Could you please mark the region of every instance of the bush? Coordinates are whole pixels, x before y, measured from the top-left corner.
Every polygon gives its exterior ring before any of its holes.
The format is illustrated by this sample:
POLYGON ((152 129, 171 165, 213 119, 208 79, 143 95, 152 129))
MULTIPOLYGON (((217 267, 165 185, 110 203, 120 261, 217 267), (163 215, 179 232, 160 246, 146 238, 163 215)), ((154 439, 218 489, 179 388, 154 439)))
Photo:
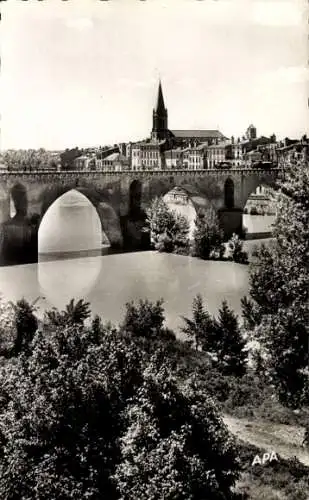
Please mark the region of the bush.
POLYGON ((258 215, 258 211, 257 208, 258 207, 252 206, 250 210, 250 215, 258 215))
POLYGON ((237 263, 247 264, 248 262, 248 256, 247 252, 243 251, 243 243, 242 241, 237 234, 234 233, 231 238, 227 243, 227 247, 228 253, 227 258, 237 263))

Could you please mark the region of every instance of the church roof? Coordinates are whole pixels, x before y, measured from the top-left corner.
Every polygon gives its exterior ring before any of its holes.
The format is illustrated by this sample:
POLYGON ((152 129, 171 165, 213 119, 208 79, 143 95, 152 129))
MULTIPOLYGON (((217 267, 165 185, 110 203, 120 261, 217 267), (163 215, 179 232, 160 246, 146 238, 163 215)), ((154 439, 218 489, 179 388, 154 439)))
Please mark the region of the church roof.
POLYGON ((216 130, 171 130, 171 131, 175 137, 184 138, 220 138, 220 139, 224 138, 224 136, 220 131, 216 130))

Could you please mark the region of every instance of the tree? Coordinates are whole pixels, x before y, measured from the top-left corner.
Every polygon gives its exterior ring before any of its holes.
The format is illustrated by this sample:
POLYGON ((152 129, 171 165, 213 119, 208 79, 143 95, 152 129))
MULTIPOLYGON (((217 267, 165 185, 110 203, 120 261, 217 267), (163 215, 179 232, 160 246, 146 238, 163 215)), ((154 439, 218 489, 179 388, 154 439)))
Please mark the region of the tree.
POLYGON ((203 259, 218 258, 222 258, 224 252, 223 237, 223 233, 220 227, 218 217, 213 207, 211 207, 204 211, 198 212, 195 222, 195 228, 193 236, 193 253, 194 255, 203 259))
POLYGON ((183 321, 185 322, 185 326, 180 330, 190 338, 194 341, 196 350, 201 349, 207 351, 212 344, 213 340, 214 328, 214 323, 203 303, 202 295, 198 294, 193 300, 192 307, 192 319, 182 317, 183 321))
POLYGON ((57 155, 42 148, 36 150, 31 149, 25 150, 9 150, 5 151, 2 155, 2 161, 8 166, 8 170, 24 170, 28 171, 42 169, 47 169, 56 167, 58 160, 57 155))
POLYGON ((229 255, 230 259, 237 263, 248 263, 248 255, 247 253, 243 251, 243 244, 238 235, 234 233, 233 234, 227 245, 228 247, 229 255))
POLYGON ((15 316, 15 320, 16 336, 14 345, 13 352, 15 356, 23 352, 29 354, 30 346, 35 333, 38 327, 38 321, 34 313, 34 306, 28 303, 25 299, 20 299, 22 300, 18 300, 16 304, 12 304, 14 309, 15 316))
POLYGON ((80 148, 76 147, 71 149, 66 149, 65 151, 60 154, 61 163, 61 167, 65 170, 69 170, 74 168, 74 160, 78 157, 84 153, 83 149, 78 149, 80 148))
POLYGON ((70 322, 50 328, 44 322, 34 335, 30 354, 8 360, 0 366, 0 497, 9 499, 22 498, 26 500, 59 498, 69 500, 108 498, 112 500, 126 500, 163 498, 170 500, 174 498, 200 500, 204 498, 219 499, 231 497, 231 489, 240 474, 235 445, 212 402, 195 383, 179 386, 167 362, 152 361, 145 366, 143 355, 130 336, 121 331, 110 331, 99 337, 93 333, 93 325, 98 331, 102 328, 97 320, 89 326, 82 323, 70 322))
POLYGON ((70 299, 72 300, 67 305, 64 311, 61 312, 55 308, 46 312, 45 315, 45 322, 53 325, 58 326, 70 324, 83 324, 85 320, 89 318, 91 314, 89 302, 85 302, 84 299, 80 299, 75 305, 74 299, 70 299))
POLYGON ((188 239, 189 229, 189 223, 186 218, 175 211, 170 210, 162 198, 155 198, 146 212, 147 216, 146 223, 146 227, 149 229, 151 242, 156 250, 170 252, 188 249, 189 243, 188 239))
POLYGON ((231 308, 230 309, 226 301, 223 301, 218 316, 215 327, 216 333, 212 347, 212 352, 217 358, 217 364, 218 368, 223 374, 240 376, 244 375, 246 368, 246 354, 245 350, 246 343, 242 336, 237 317, 231 308))
POLYGON ((137 305, 132 301, 126 304, 126 312, 124 320, 121 327, 124 331, 136 338, 144 338, 150 340, 175 339, 174 333, 164 327, 165 317, 163 305, 163 298, 153 303, 147 299, 138 301, 137 305))
POLYGON ((17 356, 23 353, 25 354, 29 354, 33 337, 38 327, 38 321, 34 313, 35 309, 34 303, 30 304, 23 298, 14 303, 1 303, 0 314, 0 318, 1 326, 0 330, 1 344, 0 354, 8 358, 17 356))
POLYGON ((308 165, 298 165, 285 172, 285 178, 280 181, 280 190, 277 196, 277 214, 274 226, 274 243, 268 247, 263 246, 256 252, 256 262, 251 265, 250 282, 250 298, 251 306, 244 309, 245 318, 252 328, 252 332, 257 341, 261 343, 268 357, 268 366, 271 379, 276 388, 280 400, 289 406, 296 407, 302 404, 304 397, 308 398, 308 358, 309 318, 308 304, 309 294, 308 281, 309 201, 309 172, 308 165))

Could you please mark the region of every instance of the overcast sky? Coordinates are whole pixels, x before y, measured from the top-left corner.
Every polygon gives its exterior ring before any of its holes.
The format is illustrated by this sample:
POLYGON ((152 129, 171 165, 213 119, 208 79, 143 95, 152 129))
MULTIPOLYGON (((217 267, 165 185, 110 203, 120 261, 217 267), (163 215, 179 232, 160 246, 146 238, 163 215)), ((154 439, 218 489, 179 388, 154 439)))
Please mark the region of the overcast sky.
POLYGON ((201 1, 193 0, 110 0, 105 2, 97 0, 57 0, 29 1, 12 0, 2 3, 1 42, 1 148, 36 148, 59 149, 67 147, 94 145, 141 139, 149 135, 158 79, 160 74, 171 129, 218 128, 227 136, 243 134, 250 122, 256 126, 259 134, 269 135, 275 132, 279 138, 308 133, 308 59, 307 28, 308 8, 305 0, 281 0, 260 2, 256 0, 201 1))

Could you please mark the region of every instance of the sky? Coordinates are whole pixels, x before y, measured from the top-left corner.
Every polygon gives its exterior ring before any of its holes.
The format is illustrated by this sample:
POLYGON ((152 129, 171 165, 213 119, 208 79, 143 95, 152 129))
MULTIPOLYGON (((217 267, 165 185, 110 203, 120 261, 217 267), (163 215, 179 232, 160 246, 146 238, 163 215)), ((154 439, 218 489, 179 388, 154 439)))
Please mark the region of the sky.
POLYGON ((42 147, 54 150, 77 146, 83 147, 139 140, 149 136, 159 76, 162 82, 170 129, 218 129, 226 136, 242 136, 250 123, 255 124, 259 135, 276 134, 278 138, 299 137, 309 131, 308 114, 309 81, 307 32, 308 6, 306 0, 165 0, 70 0, 66 2, 59 0, 27 1, 12 0, 1 3, 2 17, 0 30, 1 48, 0 108, 1 112, 1 149, 42 147))

